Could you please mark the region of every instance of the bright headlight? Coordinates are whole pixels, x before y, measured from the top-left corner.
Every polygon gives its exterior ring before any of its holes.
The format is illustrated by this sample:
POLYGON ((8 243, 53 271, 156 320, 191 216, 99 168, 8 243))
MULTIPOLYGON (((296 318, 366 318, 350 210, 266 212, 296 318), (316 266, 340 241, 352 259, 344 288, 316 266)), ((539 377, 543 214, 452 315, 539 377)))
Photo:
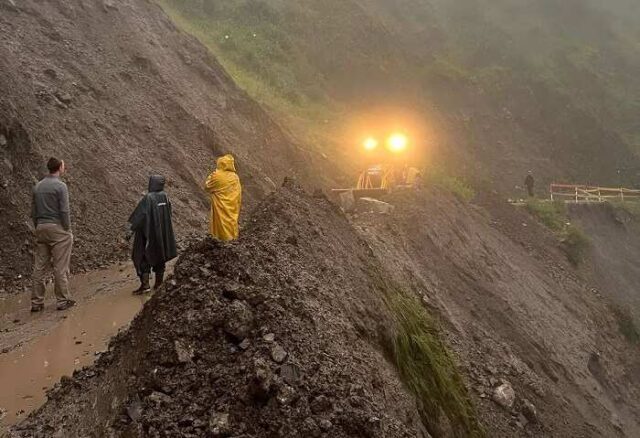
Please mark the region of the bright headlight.
POLYGON ((390 151, 398 153, 406 150, 408 143, 408 138, 403 134, 397 133, 389 137, 387 144, 390 151))
POLYGON ((377 148, 378 144, 378 140, 372 137, 368 137, 363 143, 363 145, 366 150, 371 151, 377 148))

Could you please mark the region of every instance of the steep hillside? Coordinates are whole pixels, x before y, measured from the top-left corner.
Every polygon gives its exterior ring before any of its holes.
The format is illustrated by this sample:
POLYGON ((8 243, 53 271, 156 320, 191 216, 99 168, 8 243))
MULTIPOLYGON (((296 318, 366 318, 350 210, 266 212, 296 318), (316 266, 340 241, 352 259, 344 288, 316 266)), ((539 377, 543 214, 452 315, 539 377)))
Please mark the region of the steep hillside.
POLYGON ((13 431, 13 436, 82 435, 91 431, 103 435, 160 436, 160 432, 200 436, 287 436, 455 437, 482 436, 476 417, 490 437, 636 437, 640 430, 637 350, 630 349, 605 301, 576 277, 549 233, 528 216, 505 206, 491 215, 437 190, 393 196, 396 209, 391 215, 359 214, 351 224, 324 199, 311 198, 290 184, 257 208, 243 237, 233 245, 220 245, 208 240, 196 244, 181 258, 173 281, 151 299, 129 329, 112 343, 111 351, 94 366, 63 380, 61 386, 49 393, 49 401, 13 431), (499 399, 495 390, 506 383, 515 390, 513 398, 499 399), (455 354, 449 353, 438 338, 443 333, 455 354), (427 314, 436 315, 442 332, 427 314), (462 380, 451 358, 460 364, 462 380))
POLYGON ((591 278, 600 293, 609 298, 613 305, 617 306, 619 312, 633 317, 635 321, 640 322, 640 294, 638 294, 638 286, 640 279, 640 268, 638 264, 640 257, 640 222, 636 211, 628 211, 629 206, 616 206, 608 204, 597 204, 595 205, 572 205, 569 210, 569 214, 572 221, 580 226, 589 237, 591 243, 589 263, 583 268, 583 273, 591 278))
POLYGON ((31 185, 43 174, 45 159, 54 154, 66 160, 72 203, 73 228, 76 236, 75 269, 98 265, 122 254, 122 230, 130 212, 152 173, 166 174, 179 231, 206 230, 207 202, 200 187, 207 173, 214 168, 214 156, 227 151, 235 153, 244 185, 247 208, 275 188, 274 182, 298 172, 305 182, 320 181, 330 174, 307 172, 306 163, 316 159, 295 145, 257 104, 238 88, 203 46, 176 28, 156 5, 143 1, 95 1, 67 0, 52 2, 0 0, 0 178, 0 276, 10 280, 29 273, 32 250, 28 219, 31 185))
POLYGON ((234 244, 219 244, 210 239, 194 244, 179 261, 173 281, 152 297, 129 330, 114 340, 110 350, 95 366, 75 374, 50 394, 48 403, 14 430, 12 437, 64 436, 132 436, 353 437, 378 437, 483 436, 453 361, 417 298, 389 277, 385 267, 347 221, 326 199, 310 197, 290 182, 254 211, 245 234, 234 244))
POLYGON ((609 295, 598 294, 570 266, 555 237, 524 212, 520 212, 505 203, 485 200, 486 209, 463 204, 457 200, 431 190, 425 193, 400 195, 390 198, 397 208, 391 216, 360 215, 354 223, 399 283, 409 285, 435 313, 439 314, 447 329, 450 344, 460 357, 460 363, 467 371, 481 418, 491 425, 491 436, 502 437, 532 436, 559 437, 636 437, 640 432, 637 375, 640 363, 637 347, 629 343, 620 330, 619 321, 610 310, 609 295), (537 408, 537 422, 509 411, 494 412, 493 391, 504 379, 512 385, 517 396, 516 409, 525 399, 537 408))
POLYGON ((395 118, 397 107, 417 115, 423 125, 418 145, 431 151, 438 164, 466 177, 496 183, 502 191, 513 191, 528 169, 534 170, 542 183, 553 180, 625 184, 636 182, 639 84, 637 77, 637 32, 620 17, 626 9, 623 0, 606 3, 552 0, 533 4, 524 0, 486 1, 482 0, 428 1, 407 0, 323 1, 204 0, 196 2, 181 0, 159 0, 178 25, 197 36, 210 47, 243 88, 297 126, 300 113, 317 121, 306 131, 332 126, 322 145, 333 141, 338 151, 347 148, 367 133, 352 131, 352 120, 380 106, 389 119, 395 118), (308 111, 319 106, 325 111, 308 111))

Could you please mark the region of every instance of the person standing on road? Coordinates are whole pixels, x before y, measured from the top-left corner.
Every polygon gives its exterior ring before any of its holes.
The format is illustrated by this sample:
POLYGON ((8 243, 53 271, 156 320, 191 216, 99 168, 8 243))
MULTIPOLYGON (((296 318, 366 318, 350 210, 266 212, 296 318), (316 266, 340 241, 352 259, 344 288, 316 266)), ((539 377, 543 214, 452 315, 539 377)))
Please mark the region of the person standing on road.
POLYGON ((133 244, 132 259, 141 283, 139 288, 135 290, 133 294, 142 294, 150 291, 150 275, 152 268, 155 275, 154 289, 157 290, 163 283, 166 263, 177 256, 177 247, 172 224, 172 207, 168 197, 164 190, 165 182, 164 176, 154 175, 149 178, 148 192, 139 202, 128 222, 127 240, 130 240, 131 234, 135 235, 133 244))
POLYGON ((211 201, 210 233, 213 238, 218 240, 225 241, 236 240, 239 236, 239 218, 241 206, 242 194, 242 190, 240 180, 236 172, 234 158, 230 153, 217 159, 217 167, 215 171, 209 175, 205 183, 205 189, 209 193, 211 201))
POLYGON ((527 191, 529 197, 533 197, 535 196, 534 189, 535 181, 531 171, 529 171, 525 179, 525 180, 524 184, 527 191))
POLYGON ((45 287, 45 274, 47 266, 52 262, 54 274, 54 287, 58 310, 65 310, 75 305, 75 301, 71 297, 69 286, 70 262, 73 244, 73 237, 70 226, 70 214, 69 195, 67 185, 59 178, 65 173, 65 162, 55 158, 49 158, 47 165, 49 174, 37 183, 33 191, 32 206, 32 218, 35 229, 36 248, 33 275, 33 286, 31 302, 31 312, 39 312, 44 309, 45 287))

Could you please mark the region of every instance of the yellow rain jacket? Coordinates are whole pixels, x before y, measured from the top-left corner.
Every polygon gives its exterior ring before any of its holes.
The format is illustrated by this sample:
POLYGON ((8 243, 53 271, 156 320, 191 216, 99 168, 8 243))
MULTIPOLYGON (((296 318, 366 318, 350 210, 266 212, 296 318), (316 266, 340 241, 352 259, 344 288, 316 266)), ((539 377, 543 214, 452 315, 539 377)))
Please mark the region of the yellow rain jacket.
POLYGON ((237 239, 239 235, 239 227, 238 222, 241 206, 242 191, 240 181, 235 168, 234 159, 232 155, 225 155, 217 159, 217 169, 207 177, 205 186, 207 191, 211 197, 211 209, 210 232, 213 237, 219 240, 226 241, 237 239))

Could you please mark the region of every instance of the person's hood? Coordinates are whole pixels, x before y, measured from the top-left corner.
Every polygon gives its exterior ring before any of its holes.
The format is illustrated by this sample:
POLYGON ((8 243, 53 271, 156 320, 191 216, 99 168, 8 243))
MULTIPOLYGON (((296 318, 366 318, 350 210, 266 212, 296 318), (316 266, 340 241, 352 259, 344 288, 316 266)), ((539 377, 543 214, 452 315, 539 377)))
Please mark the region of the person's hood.
POLYGON ((223 171, 227 171, 236 172, 235 165, 235 161, 233 156, 229 154, 227 154, 217 159, 217 169, 223 171))
POLYGON ((149 180, 149 184, 148 191, 151 192, 159 192, 164 190, 165 183, 166 181, 165 177, 164 177, 160 175, 152 175, 149 180))

